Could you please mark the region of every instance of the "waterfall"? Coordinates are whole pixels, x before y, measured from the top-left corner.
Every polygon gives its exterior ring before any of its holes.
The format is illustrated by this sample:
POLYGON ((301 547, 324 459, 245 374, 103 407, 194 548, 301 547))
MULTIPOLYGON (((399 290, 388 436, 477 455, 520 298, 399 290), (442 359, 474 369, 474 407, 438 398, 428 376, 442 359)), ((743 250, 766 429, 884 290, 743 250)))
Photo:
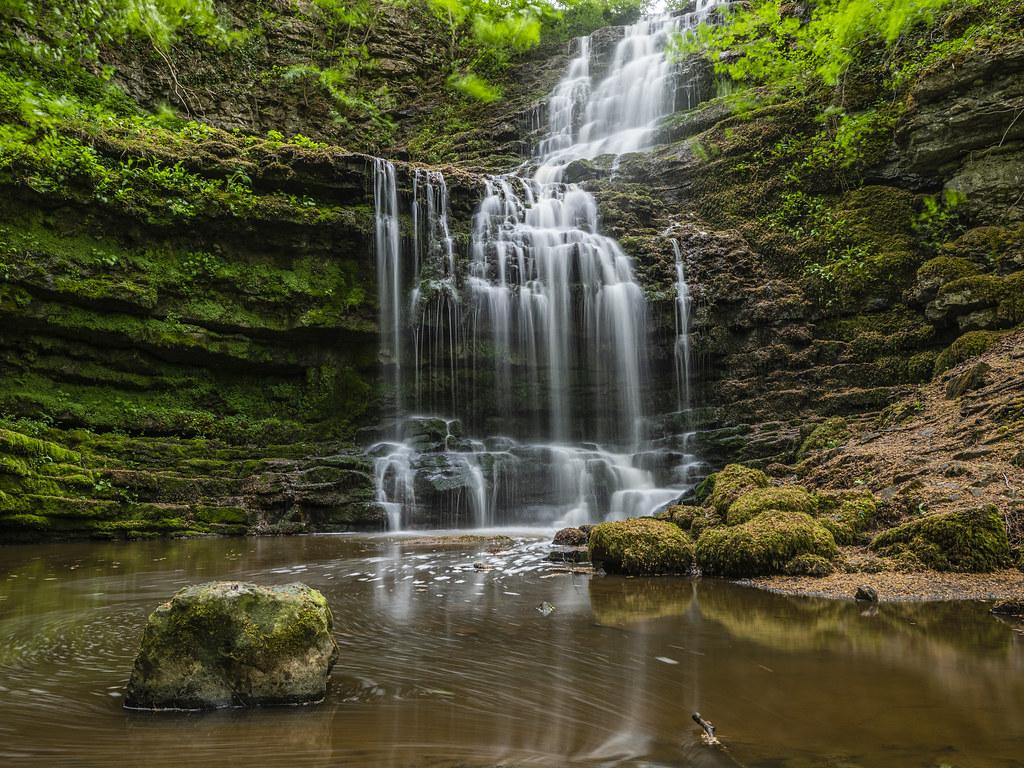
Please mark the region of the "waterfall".
MULTIPOLYGON (((458 415, 460 419, 406 414, 402 442, 378 444, 369 450, 376 458, 378 498, 388 512, 390 526, 438 527, 511 523, 572 524, 651 513, 685 493, 700 463, 689 449, 693 434, 683 434, 679 450, 662 440, 658 449, 648 443, 648 304, 629 257, 615 240, 601 233, 597 200, 584 187, 565 182, 567 166, 578 160, 648 150, 656 141, 659 122, 675 110, 680 68, 665 54, 671 35, 704 19, 715 2, 702 0, 694 13, 646 19, 625 28, 603 79, 593 82, 592 40, 578 39, 573 59, 547 101, 547 128, 536 149, 533 172, 491 177, 473 220, 468 266, 460 276, 449 226, 446 184, 440 172, 415 171, 412 181, 412 276, 406 313, 397 297, 402 276, 392 246, 398 239, 393 167, 380 161, 375 187, 382 337, 382 358, 393 357, 399 383, 402 328, 412 335, 416 411, 458 415), (464 437, 462 418, 476 431, 502 433, 481 440, 464 437), (460 373, 467 365, 469 381, 460 386, 460 373)), ((679 411, 689 411, 689 299, 681 253, 677 252, 676 370, 679 411)), ((683 82, 687 108, 697 99, 695 85, 683 82)))
POLYGON ((378 296, 380 319, 381 355, 383 362, 391 368, 396 408, 401 409, 401 369, 403 325, 402 321, 401 242, 395 167, 392 163, 377 158, 374 163, 375 243, 378 283, 378 296))
POLYGON ((685 266, 681 248, 677 239, 671 238, 675 260, 676 284, 675 324, 676 338, 674 347, 675 369, 677 388, 677 409, 688 416, 691 407, 690 396, 691 356, 689 323, 691 307, 690 293, 685 274, 685 266))

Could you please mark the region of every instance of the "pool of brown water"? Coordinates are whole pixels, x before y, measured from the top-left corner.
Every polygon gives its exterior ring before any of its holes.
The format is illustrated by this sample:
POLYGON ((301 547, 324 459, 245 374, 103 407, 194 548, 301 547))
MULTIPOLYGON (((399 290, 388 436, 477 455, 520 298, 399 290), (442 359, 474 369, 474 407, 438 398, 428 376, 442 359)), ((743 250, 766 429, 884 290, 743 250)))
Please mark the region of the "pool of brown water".
POLYGON ((993 618, 982 603, 886 604, 870 610, 848 602, 780 596, 714 580, 632 579, 566 573, 543 561, 548 545, 528 534, 502 552, 490 553, 476 543, 449 544, 391 536, 332 536, 0 547, 0 766, 433 766, 702 766, 879 768, 1024 765, 1024 635, 1020 626, 993 618), (121 698, 147 614, 183 585, 215 579, 281 583, 300 580, 323 591, 334 612, 340 654, 326 702, 312 707, 195 713, 126 712, 121 698), (716 724, 725 750, 704 746, 689 715, 696 708, 716 724))

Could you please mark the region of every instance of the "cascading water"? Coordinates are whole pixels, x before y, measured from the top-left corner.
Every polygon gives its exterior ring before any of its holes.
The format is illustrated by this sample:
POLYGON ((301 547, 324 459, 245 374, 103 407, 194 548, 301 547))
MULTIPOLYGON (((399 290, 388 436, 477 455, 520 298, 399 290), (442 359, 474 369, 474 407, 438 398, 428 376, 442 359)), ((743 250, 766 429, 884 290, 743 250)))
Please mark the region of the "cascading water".
MULTIPOLYGON (((474 220, 468 270, 460 284, 448 221, 447 194, 441 174, 417 171, 413 180, 413 271, 406 317, 394 296, 403 275, 391 261, 393 197, 394 169, 378 160, 377 198, 378 258, 382 287, 382 335, 389 335, 404 322, 412 329, 417 408, 460 415, 476 428, 508 435, 478 440, 463 438, 459 421, 423 416, 405 418, 402 442, 376 445, 378 498, 388 511, 391 527, 518 523, 571 524, 650 513, 682 495, 700 463, 689 452, 690 435, 683 436, 681 448, 647 444, 647 301, 633 274, 631 261, 616 241, 600 233, 597 200, 583 188, 563 180, 572 161, 645 150, 655 142, 659 121, 672 112, 680 89, 692 107, 693 87, 678 82, 678 69, 664 51, 672 33, 703 20, 716 3, 706 0, 692 14, 644 20, 625 28, 603 80, 592 83, 591 39, 580 38, 576 55, 547 101, 547 133, 539 143, 533 176, 511 175, 490 179, 474 220), (446 403, 421 397, 422 391, 447 393, 446 403), (471 366, 460 392, 460 369, 471 366)), ((681 412, 689 409, 689 301, 681 257, 677 255, 677 371, 681 412)), ((402 352, 398 336, 384 345, 384 357, 402 352)))
POLYGON ((677 381, 677 410, 688 415, 691 407, 690 396, 691 356, 689 323, 690 319, 691 303, 689 288, 685 275, 685 265, 681 248, 677 240, 673 237, 671 241, 675 259, 676 287, 676 305, 675 309, 676 339, 674 348, 676 383, 677 381))

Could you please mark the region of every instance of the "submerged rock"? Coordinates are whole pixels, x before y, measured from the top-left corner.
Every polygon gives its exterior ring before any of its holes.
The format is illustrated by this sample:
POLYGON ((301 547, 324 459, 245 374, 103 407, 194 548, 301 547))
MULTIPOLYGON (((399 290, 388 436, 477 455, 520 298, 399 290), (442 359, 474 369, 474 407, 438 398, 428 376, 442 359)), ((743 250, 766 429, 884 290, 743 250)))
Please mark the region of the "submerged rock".
POLYGON ((212 582, 184 588, 150 614, 127 690, 125 705, 132 708, 163 709, 208 709, 235 706, 262 706, 316 703, 325 698, 329 674, 339 652, 332 634, 333 618, 323 594, 301 583, 270 587, 238 582, 212 582))
POLYGON ((684 574, 690 571, 694 562, 693 545, 688 536, 675 524, 651 518, 640 518, 606 523, 595 526, 590 533, 589 552, 591 561, 608 572, 635 575, 670 574, 684 574))

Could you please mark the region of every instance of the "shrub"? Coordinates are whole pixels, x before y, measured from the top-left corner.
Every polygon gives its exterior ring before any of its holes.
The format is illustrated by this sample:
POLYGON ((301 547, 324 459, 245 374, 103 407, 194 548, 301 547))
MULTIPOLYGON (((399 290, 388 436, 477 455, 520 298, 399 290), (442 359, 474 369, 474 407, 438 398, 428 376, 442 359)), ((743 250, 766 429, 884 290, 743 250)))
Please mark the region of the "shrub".
POLYGON ((693 545, 689 538, 677 525, 651 518, 640 518, 599 524, 590 531, 589 554, 592 562, 603 567, 607 572, 633 575, 682 574, 689 572, 694 562, 693 545))

